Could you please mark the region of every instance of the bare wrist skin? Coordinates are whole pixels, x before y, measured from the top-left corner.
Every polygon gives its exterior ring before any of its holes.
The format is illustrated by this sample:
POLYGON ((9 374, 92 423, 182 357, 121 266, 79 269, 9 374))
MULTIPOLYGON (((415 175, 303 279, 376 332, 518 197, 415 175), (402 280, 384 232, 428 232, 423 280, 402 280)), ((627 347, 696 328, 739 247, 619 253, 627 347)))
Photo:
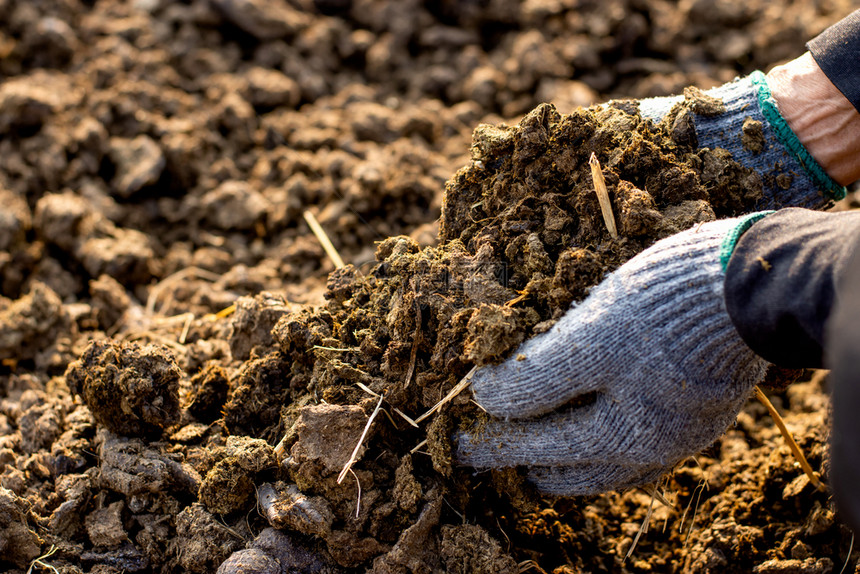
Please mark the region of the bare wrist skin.
POLYGON ((806 53, 800 57, 786 64, 776 67, 767 74, 767 81, 781 114, 801 142, 826 172, 839 184, 846 185, 860 179, 860 114, 849 101, 830 81, 815 61, 810 52, 806 53))

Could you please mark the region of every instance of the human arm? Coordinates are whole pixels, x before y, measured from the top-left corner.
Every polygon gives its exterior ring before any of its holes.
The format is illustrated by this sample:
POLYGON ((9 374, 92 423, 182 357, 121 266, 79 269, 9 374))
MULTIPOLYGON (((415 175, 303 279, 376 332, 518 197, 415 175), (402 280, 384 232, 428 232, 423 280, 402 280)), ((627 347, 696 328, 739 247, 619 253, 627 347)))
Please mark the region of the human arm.
MULTIPOLYGON (((803 145, 829 175, 839 184, 847 185, 860 179, 860 112, 830 80, 821 69, 811 53, 807 53, 785 65, 776 67, 767 74, 767 79, 782 116, 803 145)), ((858 75, 854 80, 860 87, 860 70, 855 66, 853 70, 858 75)), ((860 62, 860 52, 853 57, 860 62)))
POLYGON ((767 74, 767 81, 781 114, 802 144, 830 176, 839 184, 847 185, 860 179, 860 66, 860 9, 856 11, 827 29, 807 44, 808 51, 795 60, 774 68, 767 74))
POLYGON ((860 11, 856 11, 808 43, 809 52, 794 60, 771 70, 767 75, 757 72, 705 92, 689 89, 684 95, 644 99, 638 102, 641 113, 656 122, 667 118, 670 130, 680 122, 692 121, 698 147, 723 147, 731 152, 735 160, 755 170, 763 180, 764 196, 758 207, 762 210, 793 206, 820 209, 845 196, 844 186, 860 178, 860 114, 857 110, 860 100, 860 11), (722 103, 723 109, 718 113, 707 107, 677 116, 676 106, 703 96, 722 103))
POLYGON ((831 481, 839 509, 844 520, 856 530, 860 530, 860 492, 857 487, 860 481, 860 419, 856 412, 860 404, 860 320, 860 246, 859 241, 855 246, 851 257, 847 262, 838 288, 838 292, 832 315, 828 322, 825 338, 827 348, 826 363, 831 369, 830 379, 833 407, 831 437, 831 481))
POLYGON ((741 236, 735 247, 727 268, 724 290, 728 313, 742 338, 757 354, 783 367, 824 368, 825 329, 837 297, 838 288, 860 234, 860 211, 824 213, 800 209, 785 209, 763 219, 741 236))

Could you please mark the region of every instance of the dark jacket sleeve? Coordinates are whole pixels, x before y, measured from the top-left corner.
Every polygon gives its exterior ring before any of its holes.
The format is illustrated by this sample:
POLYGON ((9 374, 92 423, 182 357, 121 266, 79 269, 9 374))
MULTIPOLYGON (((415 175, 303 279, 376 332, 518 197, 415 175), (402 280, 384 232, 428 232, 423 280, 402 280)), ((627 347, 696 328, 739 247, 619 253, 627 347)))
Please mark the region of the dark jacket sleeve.
POLYGON ((725 297, 728 313, 741 336, 757 354, 779 366, 801 368, 820 368, 824 366, 823 354, 825 326, 834 305, 838 286, 860 236, 860 212, 830 213, 790 208, 779 211, 756 222, 738 240, 726 270, 725 297))
POLYGON ((845 18, 827 29, 821 34, 807 44, 807 48, 811 53, 816 62, 830 80, 860 112, 860 10, 857 10, 845 18))
POLYGON ((831 465, 830 478, 842 516, 855 531, 860 532, 860 435, 860 346, 860 248, 856 248, 847 266, 837 292, 836 304, 826 330, 827 364, 831 369, 830 379, 833 403, 833 413, 831 435, 831 465))
POLYGON ((860 373, 860 212, 827 213, 797 209, 785 209, 759 220, 738 240, 726 271, 725 294, 729 314, 744 339, 754 351, 774 363, 785 366, 830 368, 833 405, 830 479, 841 515, 852 528, 860 532, 860 373))

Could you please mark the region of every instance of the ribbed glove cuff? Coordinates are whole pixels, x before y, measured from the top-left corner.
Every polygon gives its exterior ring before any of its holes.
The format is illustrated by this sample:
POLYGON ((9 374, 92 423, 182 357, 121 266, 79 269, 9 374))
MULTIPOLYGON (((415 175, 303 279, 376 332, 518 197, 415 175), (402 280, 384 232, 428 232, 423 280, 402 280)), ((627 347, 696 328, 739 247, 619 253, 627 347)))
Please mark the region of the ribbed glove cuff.
MULTIPOLYGON (((832 202, 846 197, 846 189, 834 181, 815 160, 802 144, 781 115, 763 73, 758 70, 750 75, 704 92, 722 101, 727 109, 724 113, 712 116, 695 115, 695 127, 700 147, 720 147, 728 150, 736 161, 749 168, 755 169, 762 178, 765 194, 757 209, 775 209, 791 206, 822 210, 832 202), (761 125, 762 146, 750 145, 754 121, 761 125)), ((663 118, 675 104, 684 100, 683 95, 640 100, 640 111, 644 117, 657 121, 663 118)))

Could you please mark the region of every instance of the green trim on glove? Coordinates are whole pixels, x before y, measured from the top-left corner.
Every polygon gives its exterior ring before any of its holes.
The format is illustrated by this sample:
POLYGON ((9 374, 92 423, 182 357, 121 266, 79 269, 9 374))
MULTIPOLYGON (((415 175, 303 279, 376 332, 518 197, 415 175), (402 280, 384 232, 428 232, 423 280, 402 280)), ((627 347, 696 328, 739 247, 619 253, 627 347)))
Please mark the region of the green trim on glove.
POLYGON ((762 113, 767 119, 781 143, 794 155, 807 172, 817 188, 825 193, 828 198, 839 201, 847 195, 846 187, 840 185, 831 178, 803 145, 782 116, 773 97, 765 76, 761 71, 754 71, 750 77, 753 85, 756 90, 762 113))
POLYGON ((723 271, 726 271, 729 261, 737 243, 742 235, 755 223, 761 219, 773 213, 773 210, 765 211, 748 214, 739 218, 737 225, 730 230, 724 237, 720 246, 720 263, 723 271))

